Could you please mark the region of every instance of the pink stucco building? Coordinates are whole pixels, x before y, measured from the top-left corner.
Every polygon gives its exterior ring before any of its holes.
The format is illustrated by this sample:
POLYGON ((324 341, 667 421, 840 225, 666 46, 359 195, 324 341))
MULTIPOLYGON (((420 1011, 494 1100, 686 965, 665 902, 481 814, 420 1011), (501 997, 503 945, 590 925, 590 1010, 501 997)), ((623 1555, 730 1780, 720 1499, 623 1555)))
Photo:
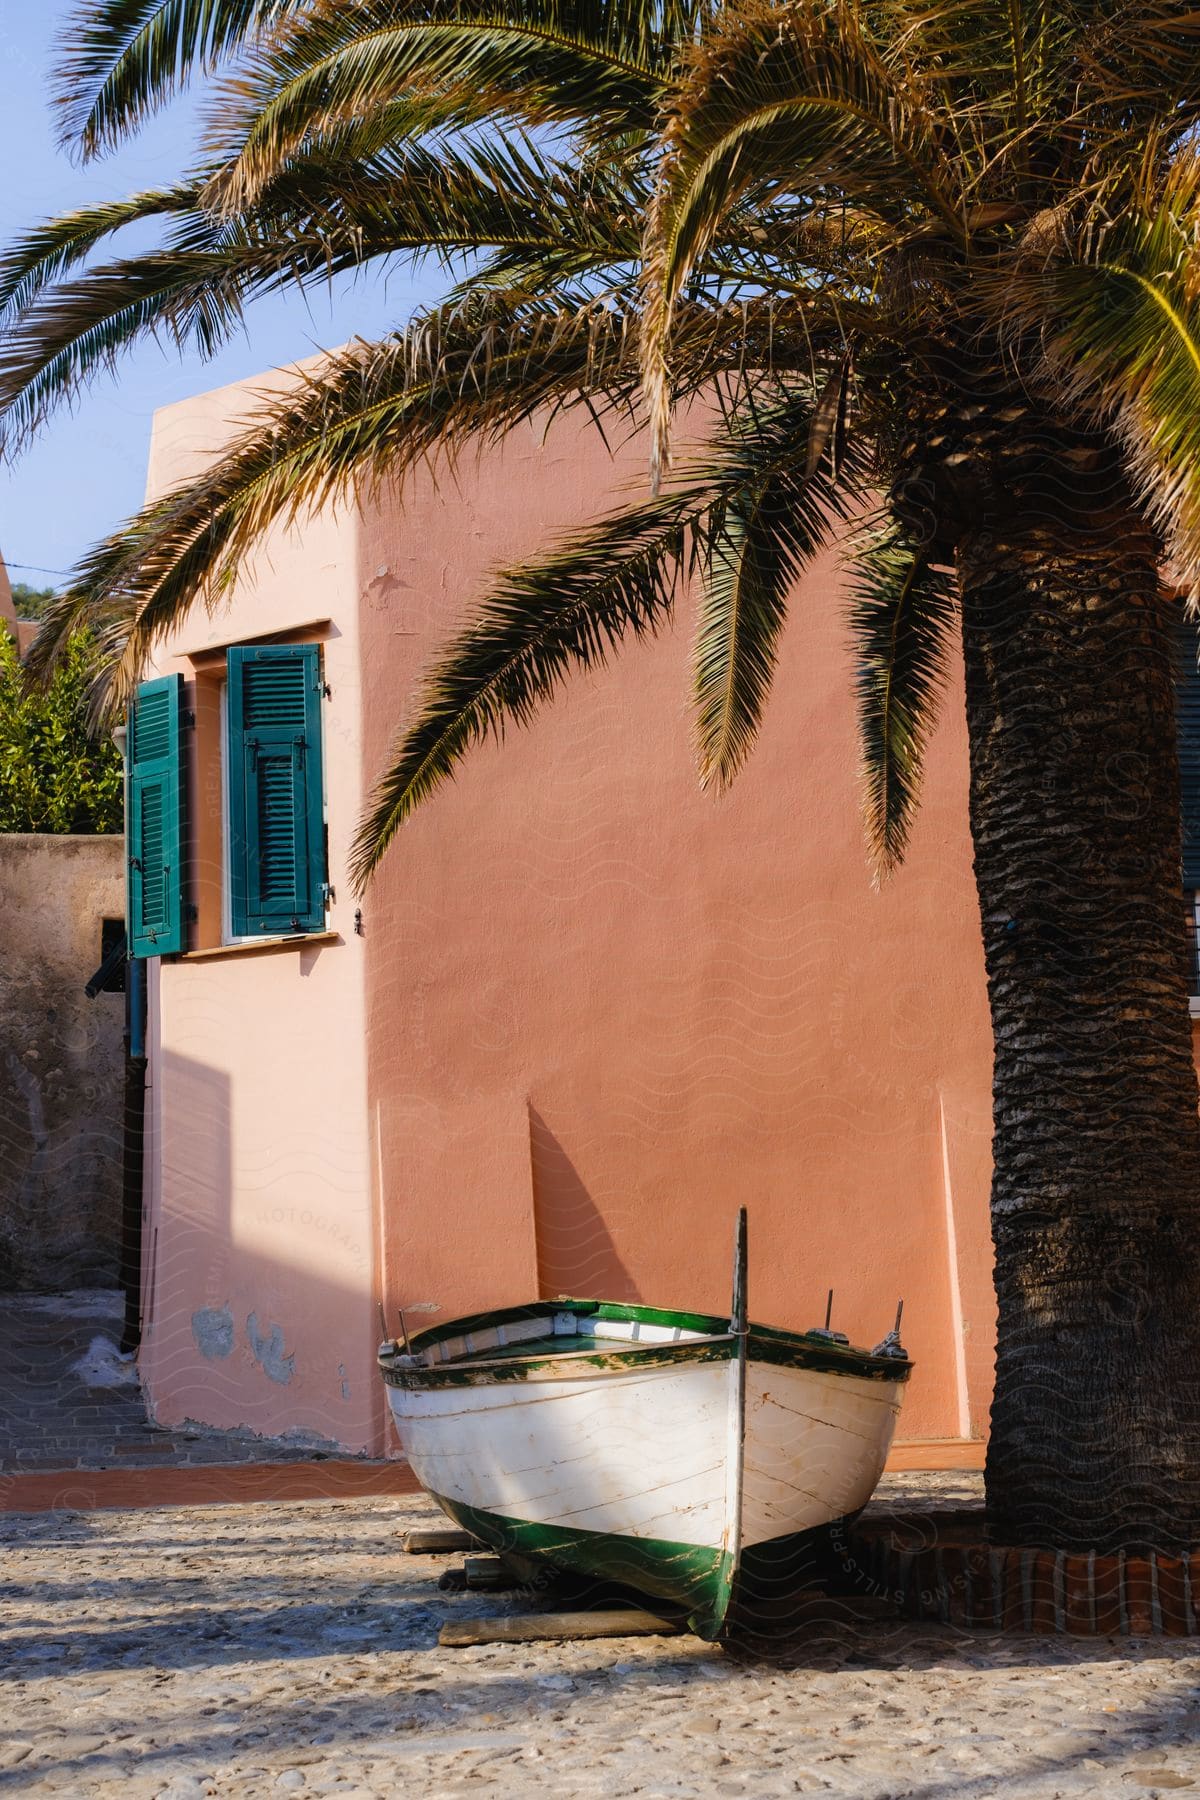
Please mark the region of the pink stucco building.
MULTIPOLYGON (((750 1208, 752 1313, 786 1327, 819 1323, 832 1285, 835 1325, 870 1344, 905 1300, 905 1341, 917 1362, 900 1437, 977 1438, 987 1422, 993 1326, 988 1219, 990 1035, 967 827, 965 738, 958 691, 949 693, 908 866, 881 892, 872 888, 862 844, 851 679, 837 560, 820 565, 797 594, 762 744, 730 796, 699 793, 688 732, 690 619, 573 687, 531 730, 477 753, 458 781, 402 832, 360 908, 349 887, 346 857, 365 794, 427 658, 469 610, 488 574, 604 510, 645 468, 636 444, 613 464, 594 433, 566 422, 544 439, 531 429, 448 477, 271 535, 227 609, 190 616, 153 673, 177 677, 184 818, 176 953, 151 958, 142 1367, 157 1418, 304 1436, 363 1452, 390 1448, 374 1350, 403 1305, 411 1327, 487 1306, 569 1291, 716 1310, 726 1306, 734 1210, 750 1208), (245 830, 276 778, 292 797, 285 850, 245 830), (294 680, 296 713, 270 712, 272 683, 294 680)), ((228 389, 166 410, 155 420, 149 490, 158 495, 214 451, 249 401, 228 389)))

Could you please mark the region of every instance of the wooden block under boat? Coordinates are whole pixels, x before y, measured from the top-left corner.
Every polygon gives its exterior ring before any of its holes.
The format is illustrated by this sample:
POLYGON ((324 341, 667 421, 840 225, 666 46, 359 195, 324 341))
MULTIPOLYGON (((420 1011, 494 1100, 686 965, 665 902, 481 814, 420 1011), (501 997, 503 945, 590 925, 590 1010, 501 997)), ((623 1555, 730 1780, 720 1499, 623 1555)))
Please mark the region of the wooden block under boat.
POLYGON ((533 1614, 515 1617, 462 1619, 446 1622, 439 1635, 439 1644, 444 1647, 466 1647, 486 1644, 683 1634, 688 1629, 682 1620, 666 1619, 639 1608, 533 1614))
POLYGON ((413 1529, 406 1533, 403 1540, 403 1548, 406 1553, 412 1555, 448 1554, 484 1548, 471 1534, 460 1529, 447 1527, 413 1529))
POLYGON ((519 1586, 522 1582, 521 1574, 508 1565, 502 1557, 491 1555, 467 1556, 462 1563, 466 1589, 496 1591, 519 1586))

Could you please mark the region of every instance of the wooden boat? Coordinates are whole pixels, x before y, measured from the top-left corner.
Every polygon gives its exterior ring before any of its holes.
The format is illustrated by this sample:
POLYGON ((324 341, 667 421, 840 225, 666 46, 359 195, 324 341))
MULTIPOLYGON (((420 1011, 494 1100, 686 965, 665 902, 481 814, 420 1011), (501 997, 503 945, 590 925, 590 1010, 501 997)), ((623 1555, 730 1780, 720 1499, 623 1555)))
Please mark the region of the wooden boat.
POLYGON ((419 1482, 454 1521, 497 1551, 615 1582, 685 1607, 692 1630, 710 1640, 720 1635, 740 1572, 792 1567, 815 1535, 862 1510, 882 1472, 911 1365, 894 1330, 871 1352, 826 1329, 796 1333, 748 1323, 746 1309, 746 1227, 744 1210, 738 1222, 732 1319, 592 1300, 558 1299, 462 1318, 382 1346, 378 1356, 401 1446, 419 1482))

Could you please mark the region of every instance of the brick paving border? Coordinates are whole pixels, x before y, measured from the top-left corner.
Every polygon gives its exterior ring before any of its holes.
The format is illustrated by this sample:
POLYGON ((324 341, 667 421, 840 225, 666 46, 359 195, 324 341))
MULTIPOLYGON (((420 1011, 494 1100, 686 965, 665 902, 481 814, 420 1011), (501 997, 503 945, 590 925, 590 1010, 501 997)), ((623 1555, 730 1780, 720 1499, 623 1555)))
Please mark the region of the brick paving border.
POLYGON ((1200 1554, 1173 1556, 1162 1553, 1099 1555, 990 1545, 985 1539, 982 1508, 937 1514, 891 1512, 886 1516, 863 1515, 847 1533, 840 1561, 849 1588, 893 1601, 904 1616, 967 1627, 1040 1635, 1200 1637, 1200 1554))
POLYGON ((407 1465, 401 1461, 372 1462, 332 1459, 306 1462, 172 1466, 0 1474, 0 1513, 143 1508, 318 1499, 350 1499, 419 1493, 419 1486, 407 1465))

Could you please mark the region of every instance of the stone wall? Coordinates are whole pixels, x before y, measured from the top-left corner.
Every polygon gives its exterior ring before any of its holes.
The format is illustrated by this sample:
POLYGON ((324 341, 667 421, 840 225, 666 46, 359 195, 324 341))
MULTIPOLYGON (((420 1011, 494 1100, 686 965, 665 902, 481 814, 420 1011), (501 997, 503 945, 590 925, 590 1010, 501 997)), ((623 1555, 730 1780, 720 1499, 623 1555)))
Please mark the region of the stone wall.
POLYGON ((102 920, 123 914, 124 843, 121 838, 0 834, 0 1290, 32 1292, 115 1285, 118 1271, 121 1208, 124 996, 106 993, 89 1001, 83 988, 101 961, 102 920))

